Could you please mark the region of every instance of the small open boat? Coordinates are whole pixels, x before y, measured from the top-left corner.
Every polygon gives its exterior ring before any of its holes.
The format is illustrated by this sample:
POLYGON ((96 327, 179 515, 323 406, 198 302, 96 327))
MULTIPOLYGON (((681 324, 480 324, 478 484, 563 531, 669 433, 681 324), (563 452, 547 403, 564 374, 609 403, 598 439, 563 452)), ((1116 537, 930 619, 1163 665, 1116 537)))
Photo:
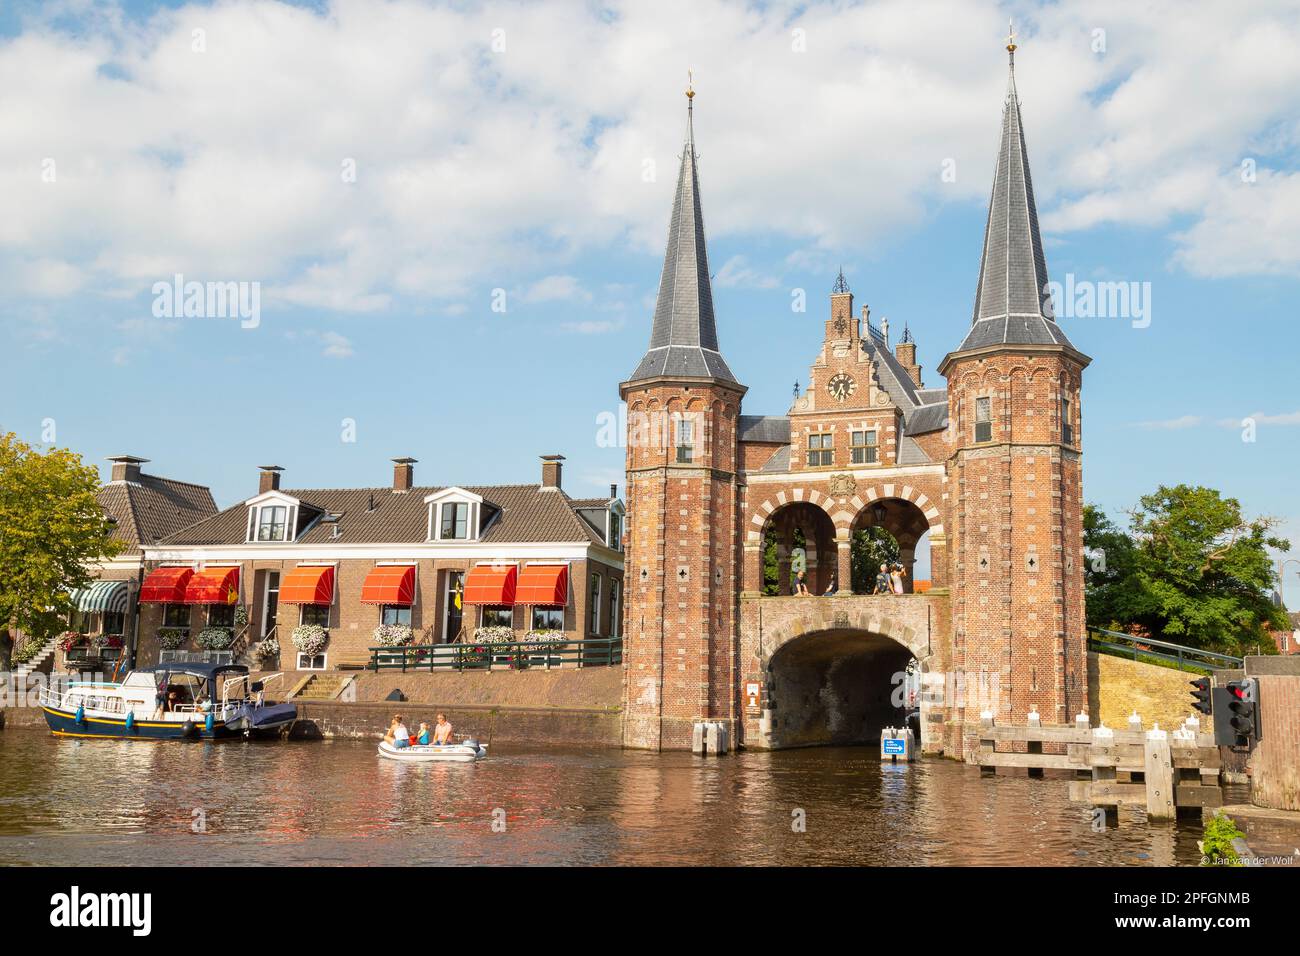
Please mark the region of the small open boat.
POLYGON ((382 740, 377 750, 381 757, 404 762, 431 762, 435 761, 470 762, 487 756, 487 747, 476 740, 469 738, 458 744, 436 745, 412 745, 400 749, 382 740))

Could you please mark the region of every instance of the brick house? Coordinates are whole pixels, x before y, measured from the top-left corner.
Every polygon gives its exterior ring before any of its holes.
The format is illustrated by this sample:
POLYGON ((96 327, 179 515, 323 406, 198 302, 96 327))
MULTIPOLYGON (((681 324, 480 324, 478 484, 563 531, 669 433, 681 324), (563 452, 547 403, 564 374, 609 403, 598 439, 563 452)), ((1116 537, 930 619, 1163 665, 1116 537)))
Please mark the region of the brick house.
POLYGON ((619 392, 627 405, 628 627, 625 649, 624 744, 652 750, 687 748, 700 721, 722 722, 734 741, 760 748, 832 742, 862 743, 899 715, 888 703, 891 676, 916 665, 931 688, 969 677, 996 688, 986 702, 960 695, 922 701, 924 749, 961 754, 964 730, 985 709, 1014 722, 1037 710, 1045 723, 1069 723, 1088 701, 1083 592, 1080 389, 1088 358, 1075 348, 1054 319, 1012 63, 969 332, 938 364, 942 385, 926 385, 910 326, 893 342, 887 321, 873 322, 866 306, 858 313, 842 270, 834 283, 819 345, 810 327, 807 383, 783 415, 744 414, 744 387, 720 351, 713 306, 693 130, 693 91, 688 91, 687 130, 648 348, 619 392), (926 592, 876 596, 852 593, 854 535, 879 528, 894 538, 909 583, 918 545, 928 539, 932 572, 926 592), (793 597, 796 572, 803 571, 812 597, 793 597), (776 549, 776 581, 769 578, 771 550, 776 549))
MULTIPOLYGON (((93 584, 73 594, 74 610, 69 623, 70 629, 89 635, 102 635, 133 648, 137 634, 138 612, 137 599, 145 572, 144 548, 179 530, 218 512, 209 487, 144 473, 141 468, 149 460, 127 454, 108 458, 112 464, 110 479, 97 494, 97 502, 113 523, 112 537, 126 546, 120 554, 97 567, 93 584)), ((81 648, 73 653, 74 663, 92 667, 99 655, 81 648)), ((55 658, 57 667, 68 665, 67 656, 60 650, 55 658)))
POLYGON ((236 660, 256 661, 256 645, 275 635, 281 670, 322 670, 361 666, 369 658, 379 624, 409 626, 414 645, 469 641, 478 627, 507 627, 522 637, 531 630, 563 631, 571 640, 619 637, 622 631, 623 507, 612 486, 609 498, 573 499, 561 489, 562 455, 543 456, 541 482, 531 485, 418 487, 414 482, 414 458, 394 459, 393 482, 385 487, 337 489, 283 489, 279 466, 262 466, 256 494, 145 549, 149 572, 141 591, 141 662, 160 659, 159 631, 180 632, 182 652, 198 653, 194 638, 206 627, 229 628, 236 638, 229 652, 236 660), (294 628, 307 623, 325 627, 330 637, 324 651, 311 657, 297 653, 290 637, 294 628))
POLYGON ((1287 655, 1292 654, 1300 654, 1300 612, 1290 612, 1288 616, 1290 621, 1290 630, 1269 631, 1275 642, 1279 654, 1287 655))

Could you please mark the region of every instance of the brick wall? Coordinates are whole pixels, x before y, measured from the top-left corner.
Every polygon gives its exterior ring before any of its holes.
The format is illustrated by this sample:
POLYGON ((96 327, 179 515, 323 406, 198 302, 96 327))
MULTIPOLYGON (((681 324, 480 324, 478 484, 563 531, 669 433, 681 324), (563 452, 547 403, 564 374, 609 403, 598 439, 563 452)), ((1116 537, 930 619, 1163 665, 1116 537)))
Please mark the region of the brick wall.
POLYGON ((1089 676, 1089 714, 1094 725, 1103 721, 1108 727, 1119 729, 1126 727, 1129 715, 1136 711, 1148 730, 1156 721, 1165 730, 1177 729, 1186 718, 1195 715, 1203 721, 1205 730, 1210 730, 1208 719, 1193 712, 1190 683, 1197 675, 1182 671, 1114 656, 1089 652, 1088 656, 1089 676))

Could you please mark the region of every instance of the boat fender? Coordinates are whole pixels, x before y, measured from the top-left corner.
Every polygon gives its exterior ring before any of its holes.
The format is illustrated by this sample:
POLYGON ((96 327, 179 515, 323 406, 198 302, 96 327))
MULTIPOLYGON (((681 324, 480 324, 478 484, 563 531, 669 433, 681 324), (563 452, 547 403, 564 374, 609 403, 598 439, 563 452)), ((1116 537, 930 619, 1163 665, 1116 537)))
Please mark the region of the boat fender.
POLYGON ((131 731, 134 729, 135 724, 135 720, 133 711, 128 711, 125 721, 125 726, 126 730, 131 731))
POLYGON ((211 713, 207 713, 205 720, 205 732, 211 734, 214 729, 214 715, 211 713))
POLYGON ((195 730, 195 726, 193 722, 189 720, 186 720, 183 725, 182 730, 183 737, 188 737, 192 736, 195 730))
POLYGON ((479 742, 474 738, 468 738, 463 741, 463 745, 476 750, 479 748, 479 742))
POLYGON ((84 723, 85 714, 84 705, 79 705, 75 715, 75 721, 78 725, 84 723))

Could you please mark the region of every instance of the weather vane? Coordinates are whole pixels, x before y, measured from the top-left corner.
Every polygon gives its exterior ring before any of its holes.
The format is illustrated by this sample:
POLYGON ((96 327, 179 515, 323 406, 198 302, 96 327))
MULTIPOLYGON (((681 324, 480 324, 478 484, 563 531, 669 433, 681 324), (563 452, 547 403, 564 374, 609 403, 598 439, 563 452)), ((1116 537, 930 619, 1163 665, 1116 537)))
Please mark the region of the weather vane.
POLYGON ((1007 49, 1010 53, 1014 53, 1017 48, 1017 44, 1015 42, 1016 35, 1014 29, 1013 22, 1010 18, 1008 27, 1009 31, 1007 39, 1007 49))
POLYGON ((687 99, 693 99, 695 94, 693 88, 693 74, 691 69, 688 69, 688 88, 686 92, 687 99))

